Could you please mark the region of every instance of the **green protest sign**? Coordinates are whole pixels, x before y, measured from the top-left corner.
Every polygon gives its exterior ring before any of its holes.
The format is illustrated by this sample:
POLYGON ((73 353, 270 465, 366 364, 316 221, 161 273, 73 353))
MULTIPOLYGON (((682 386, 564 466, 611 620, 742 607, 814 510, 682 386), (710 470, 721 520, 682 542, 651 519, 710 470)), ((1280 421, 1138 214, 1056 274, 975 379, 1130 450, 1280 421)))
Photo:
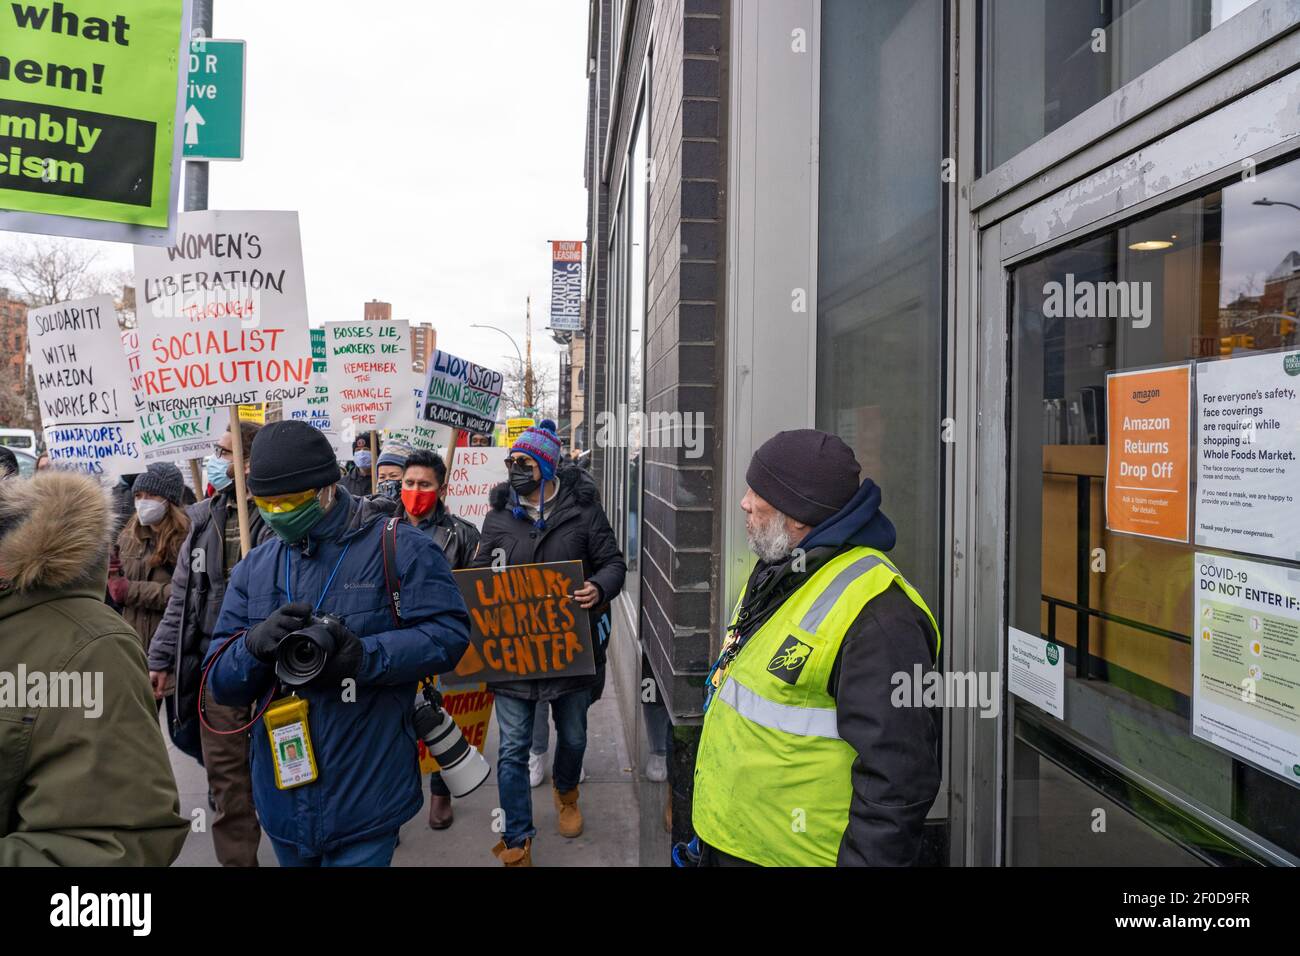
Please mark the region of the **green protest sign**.
POLYGON ((183 113, 189 7, 187 0, 57 0, 53 2, 5 2, 0 8, 0 205, 0 228, 149 244, 168 244, 180 177, 180 132, 183 113))

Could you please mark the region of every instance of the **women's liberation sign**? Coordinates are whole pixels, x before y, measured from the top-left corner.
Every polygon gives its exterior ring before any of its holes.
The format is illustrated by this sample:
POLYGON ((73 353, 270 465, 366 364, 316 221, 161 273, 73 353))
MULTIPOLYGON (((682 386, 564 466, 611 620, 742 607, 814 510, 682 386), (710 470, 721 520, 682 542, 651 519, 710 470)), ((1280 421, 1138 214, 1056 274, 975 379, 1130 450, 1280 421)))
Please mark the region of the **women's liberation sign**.
POLYGON ((141 470, 141 438, 126 357, 121 344, 113 299, 107 295, 28 310, 31 357, 46 445, 53 464, 97 474, 113 474, 141 470))
POLYGON ((171 412, 150 412, 144 400, 139 373, 140 363, 139 333, 132 329, 121 332, 121 339, 131 378, 131 388, 140 427, 141 445, 144 463, 163 461, 173 462, 203 457, 209 454, 225 423, 218 424, 212 411, 208 409, 183 410, 171 412))
POLYGON ((141 377, 150 411, 167 412, 303 398, 310 391, 312 364, 297 212, 253 212, 202 211, 181 214, 177 243, 169 247, 135 247, 137 306, 142 354, 141 377))

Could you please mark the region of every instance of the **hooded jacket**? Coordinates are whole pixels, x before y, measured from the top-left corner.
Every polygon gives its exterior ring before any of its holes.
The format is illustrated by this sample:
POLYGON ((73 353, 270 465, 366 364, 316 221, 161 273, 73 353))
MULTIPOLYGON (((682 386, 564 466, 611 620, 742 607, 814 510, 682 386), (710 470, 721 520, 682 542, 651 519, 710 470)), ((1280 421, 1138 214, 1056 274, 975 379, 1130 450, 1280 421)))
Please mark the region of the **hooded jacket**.
MULTIPOLYGON (((940 786, 939 742, 942 714, 938 708, 896 707, 891 702, 894 674, 934 671, 938 638, 925 615, 896 584, 865 605, 846 633, 828 680, 828 692, 836 701, 837 733, 858 752, 851 771, 853 793, 848 824, 840 846, 838 865, 910 865, 919 855, 923 824, 940 786)), ((897 541, 895 527, 880 509, 881 491, 867 478, 849 502, 831 518, 811 530, 798 545, 804 563, 796 569, 794 555, 773 564, 758 562, 751 573, 736 623, 742 640, 747 639, 825 562, 848 547, 863 546, 889 552, 897 541)))
POLYGON ((254 799, 261 825, 272 838, 292 844, 302 856, 315 856, 352 842, 393 832, 423 806, 416 735, 412 719, 418 680, 453 669, 468 645, 468 615, 443 555, 430 539, 405 522, 397 525, 397 563, 402 623, 394 623, 385 586, 381 537, 393 505, 354 497, 338 484, 334 504, 304 541, 291 546, 274 537, 251 551, 232 571, 207 659, 212 697, 220 704, 239 706, 263 702, 276 683, 273 666, 251 656, 242 633, 291 601, 304 601, 339 617, 360 640, 364 654, 350 695, 337 687, 300 687, 296 693, 308 703, 308 725, 319 776, 315 781, 293 789, 277 789, 266 727, 260 719, 252 728, 251 761, 254 799))
POLYGON ((0 481, 0 756, 0 867, 31 865, 106 866, 166 866, 178 856, 190 824, 180 816, 178 796, 148 679, 141 642, 135 631, 103 602, 113 521, 107 497, 92 478, 50 469, 31 478, 0 481), (32 675, 60 674, 68 688, 75 672, 96 699, 86 699, 84 688, 77 706, 66 706, 66 700, 32 700, 32 675), (21 696, 16 686, 20 666, 28 676, 21 696))
POLYGON ((513 512, 517 501, 508 483, 497 484, 489 494, 490 512, 485 516, 479 544, 470 567, 491 567, 497 549, 503 551, 506 565, 573 560, 582 560, 585 580, 594 582, 601 591, 600 602, 588 612, 597 668, 596 675, 491 683, 491 690, 508 697, 533 700, 551 700, 582 688, 594 688, 602 684, 606 647, 597 639, 599 618, 608 612, 610 602, 622 589, 626 573, 625 560, 598 499, 597 486, 589 473, 569 463, 557 470, 558 490, 541 515, 546 526, 540 530, 528 516, 519 517, 513 512))

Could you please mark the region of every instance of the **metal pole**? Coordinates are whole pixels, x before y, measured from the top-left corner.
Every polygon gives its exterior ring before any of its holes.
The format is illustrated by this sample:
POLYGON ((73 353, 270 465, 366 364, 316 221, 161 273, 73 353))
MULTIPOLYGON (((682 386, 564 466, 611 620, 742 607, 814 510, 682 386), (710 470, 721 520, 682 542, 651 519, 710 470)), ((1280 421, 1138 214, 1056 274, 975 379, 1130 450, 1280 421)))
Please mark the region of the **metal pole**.
MULTIPOLYGON (((204 210, 208 209, 209 193, 209 163, 205 161, 185 161, 184 210, 189 211, 204 210)), ((213 31, 213 0, 193 0, 192 25, 192 37, 211 38, 213 31)))

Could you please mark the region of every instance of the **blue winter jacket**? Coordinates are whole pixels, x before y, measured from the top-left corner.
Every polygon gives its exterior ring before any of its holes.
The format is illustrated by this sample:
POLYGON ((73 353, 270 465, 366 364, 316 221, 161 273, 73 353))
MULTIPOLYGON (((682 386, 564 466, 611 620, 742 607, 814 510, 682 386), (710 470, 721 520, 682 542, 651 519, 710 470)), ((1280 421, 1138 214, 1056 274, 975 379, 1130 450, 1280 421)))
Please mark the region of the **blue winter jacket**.
MULTIPOLYGON (((341 688, 298 690, 308 703, 308 722, 319 779, 288 791, 277 789, 266 728, 260 720, 252 729, 251 762, 255 805, 263 828, 271 837, 294 844, 300 854, 314 856, 342 845, 393 831, 420 810, 423 800, 412 716, 418 679, 453 669, 468 646, 468 615, 443 554, 431 540, 407 522, 399 523, 397 542, 402 627, 395 626, 384 584, 382 536, 388 514, 380 504, 356 497, 336 485, 337 501, 305 541, 289 547, 277 537, 255 548, 233 570, 207 657, 210 661, 231 636, 262 621, 290 600, 305 601, 340 617, 360 639, 365 654, 356 677, 355 700, 345 700, 341 688), (321 596, 336 565, 337 571, 327 593, 321 596)), ((240 706, 264 700, 275 679, 273 666, 254 659, 240 636, 217 660, 208 677, 212 697, 220 704, 240 706)))

